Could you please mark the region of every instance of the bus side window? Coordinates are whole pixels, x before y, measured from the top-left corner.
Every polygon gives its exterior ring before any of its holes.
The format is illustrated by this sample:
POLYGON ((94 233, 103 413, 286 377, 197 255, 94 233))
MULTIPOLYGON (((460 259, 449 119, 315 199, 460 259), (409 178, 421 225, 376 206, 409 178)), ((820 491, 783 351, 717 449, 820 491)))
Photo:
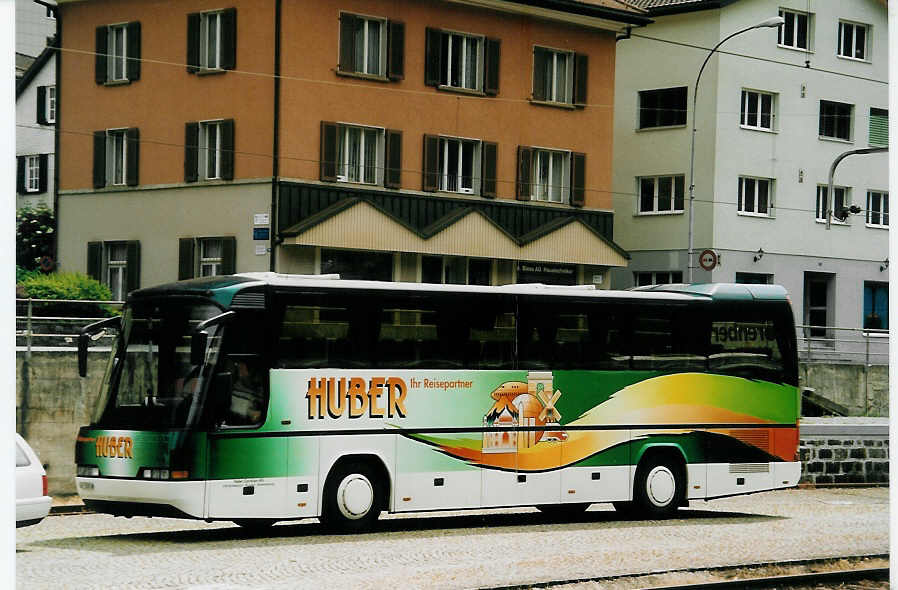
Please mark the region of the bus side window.
POLYGON ((516 335, 514 314, 511 307, 504 298, 482 298, 473 297, 465 303, 467 308, 460 320, 467 319, 471 326, 466 348, 466 365, 475 369, 508 369, 514 367, 515 341, 516 335))
MULTIPOLYGON (((630 317, 621 310, 613 307, 609 310, 605 311, 590 309, 587 315, 587 320, 591 344, 590 364, 594 369, 606 370, 629 369, 631 364, 630 347, 630 328, 629 323, 630 317)), ((601 305, 607 307, 602 304, 591 304, 595 306, 601 305)))

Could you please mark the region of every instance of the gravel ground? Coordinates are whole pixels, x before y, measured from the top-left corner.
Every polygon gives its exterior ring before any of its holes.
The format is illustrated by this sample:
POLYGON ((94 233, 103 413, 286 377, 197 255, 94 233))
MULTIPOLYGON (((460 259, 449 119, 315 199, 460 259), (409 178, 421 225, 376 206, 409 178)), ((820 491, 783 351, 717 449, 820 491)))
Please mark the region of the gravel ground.
POLYGON ((376 532, 356 536, 326 535, 315 520, 280 524, 260 535, 228 524, 167 519, 121 518, 91 514, 53 516, 36 526, 16 530, 16 586, 23 589, 178 588, 207 590, 305 588, 471 588, 653 573, 685 568, 707 568, 786 560, 814 559, 889 553, 889 509, 887 488, 786 490, 696 503, 670 521, 627 521, 605 505, 596 505, 579 519, 561 524, 529 509, 385 516, 376 532))

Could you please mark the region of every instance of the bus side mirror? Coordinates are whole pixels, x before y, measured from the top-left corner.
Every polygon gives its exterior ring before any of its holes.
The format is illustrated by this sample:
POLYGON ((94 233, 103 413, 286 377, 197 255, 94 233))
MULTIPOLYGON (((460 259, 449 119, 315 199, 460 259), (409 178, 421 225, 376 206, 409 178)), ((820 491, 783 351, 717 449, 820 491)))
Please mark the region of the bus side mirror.
POLYGON ((90 339, 89 335, 85 333, 80 333, 78 339, 78 369, 80 377, 87 377, 87 359, 88 347, 90 339))
POLYGON ((208 344, 208 333, 204 331, 200 331, 193 334, 191 340, 190 357, 190 361, 192 365, 198 366, 203 364, 205 360, 205 355, 208 344))

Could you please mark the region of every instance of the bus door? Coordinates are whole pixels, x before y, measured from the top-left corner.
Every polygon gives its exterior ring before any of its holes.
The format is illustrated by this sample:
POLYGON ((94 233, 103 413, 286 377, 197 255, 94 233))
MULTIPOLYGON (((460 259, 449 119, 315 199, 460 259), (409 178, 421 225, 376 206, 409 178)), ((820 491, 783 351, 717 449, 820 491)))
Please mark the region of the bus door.
POLYGON ((257 355, 229 355, 210 395, 210 399, 215 400, 214 425, 209 437, 208 474, 206 489, 207 517, 212 518, 285 518, 293 515, 287 509, 287 437, 279 435, 282 417, 276 407, 268 403, 268 372, 257 355))

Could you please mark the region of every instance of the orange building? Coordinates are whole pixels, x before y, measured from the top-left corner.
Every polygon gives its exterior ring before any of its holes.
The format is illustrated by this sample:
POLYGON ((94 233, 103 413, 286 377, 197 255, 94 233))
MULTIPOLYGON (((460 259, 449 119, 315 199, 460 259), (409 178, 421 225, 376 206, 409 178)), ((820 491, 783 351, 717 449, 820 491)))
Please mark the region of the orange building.
POLYGON ((294 0, 233 0, 226 8, 208 0, 60 0, 61 45, 57 127, 59 134, 58 261, 62 270, 85 271, 110 284, 118 298, 131 289, 193 276, 263 270, 293 273, 338 273, 351 278, 485 284, 516 282, 592 283, 608 287, 608 268, 626 266, 628 254, 613 242, 611 180, 615 39, 630 26, 649 23, 643 12, 619 0, 356 0, 309 2, 294 0))

